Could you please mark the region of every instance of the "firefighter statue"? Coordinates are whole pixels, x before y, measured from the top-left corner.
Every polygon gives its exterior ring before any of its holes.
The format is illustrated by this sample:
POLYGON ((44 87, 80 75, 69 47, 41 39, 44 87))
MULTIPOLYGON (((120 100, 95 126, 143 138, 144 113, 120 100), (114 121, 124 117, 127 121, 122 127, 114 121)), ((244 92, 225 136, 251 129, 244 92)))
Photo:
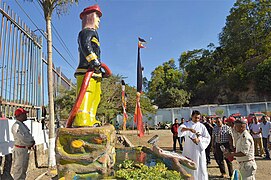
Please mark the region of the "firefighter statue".
POLYGON ((100 101, 101 89, 101 81, 103 76, 105 76, 105 73, 102 73, 101 69, 100 52, 100 46, 99 37, 97 31, 99 27, 100 19, 102 13, 98 5, 94 5, 86 8, 81 12, 80 17, 82 21, 82 29, 78 35, 79 55, 80 59, 79 64, 75 73, 75 76, 77 80, 77 95, 80 90, 84 77, 88 69, 94 71, 90 80, 83 99, 78 111, 73 122, 73 127, 81 127, 100 126, 101 122, 96 119, 96 114, 98 106, 100 101))
POLYGON ((110 69, 105 64, 100 62, 100 45, 97 31, 102 13, 98 5, 86 7, 80 15, 80 19, 82 20, 82 29, 79 34, 78 37, 80 60, 79 64, 75 73, 75 77, 77 78, 77 99, 71 111, 65 128, 59 128, 57 132, 56 143, 56 155, 58 174, 58 178, 73 179, 87 179, 97 175, 97 174, 106 174, 112 169, 115 163, 116 152, 115 151, 115 145, 116 135, 114 126, 110 124, 101 125, 100 121, 96 120, 96 113, 100 101, 101 89, 101 82, 103 77, 109 77, 111 73, 110 69))

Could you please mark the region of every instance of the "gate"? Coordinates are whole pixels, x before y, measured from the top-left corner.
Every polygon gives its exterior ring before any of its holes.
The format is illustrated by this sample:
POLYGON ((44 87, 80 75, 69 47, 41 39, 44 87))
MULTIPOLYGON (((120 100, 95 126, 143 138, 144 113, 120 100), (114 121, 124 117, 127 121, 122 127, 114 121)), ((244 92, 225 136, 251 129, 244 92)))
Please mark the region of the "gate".
MULTIPOLYGON (((42 48, 42 37, 35 34, 11 9, 11 8, 0 1, 1 22, 0 27, 0 110, 6 117, 11 118, 14 112, 18 107, 22 107, 29 111, 29 118, 39 119, 41 115, 41 108, 45 103, 45 99, 47 99, 48 93, 46 93, 47 81, 47 63, 46 58, 43 57, 42 48)), ((72 86, 71 82, 58 68, 57 70, 53 68, 55 89, 54 87, 55 94, 57 94, 58 86, 63 84, 67 88, 72 86)))

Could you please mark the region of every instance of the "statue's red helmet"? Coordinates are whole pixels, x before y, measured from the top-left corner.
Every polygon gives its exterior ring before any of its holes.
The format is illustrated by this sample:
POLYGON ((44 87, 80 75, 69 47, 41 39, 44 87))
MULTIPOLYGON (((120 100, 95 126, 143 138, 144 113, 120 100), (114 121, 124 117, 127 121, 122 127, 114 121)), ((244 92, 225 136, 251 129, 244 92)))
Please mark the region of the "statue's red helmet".
POLYGON ((98 16, 101 17, 102 15, 102 13, 99 6, 96 4, 92 6, 90 6, 88 7, 83 10, 80 14, 80 19, 83 19, 84 16, 88 14, 93 12, 97 12, 98 16))

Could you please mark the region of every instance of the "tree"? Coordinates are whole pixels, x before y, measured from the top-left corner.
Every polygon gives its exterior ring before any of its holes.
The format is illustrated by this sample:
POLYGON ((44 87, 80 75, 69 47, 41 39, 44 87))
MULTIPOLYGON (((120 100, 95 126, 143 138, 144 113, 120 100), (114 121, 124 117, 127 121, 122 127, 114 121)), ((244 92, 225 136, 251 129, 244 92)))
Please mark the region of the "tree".
POLYGON ((256 89, 259 93, 263 94, 267 94, 270 93, 271 85, 271 70, 270 72, 271 66, 271 58, 268 58, 258 65, 255 72, 255 79, 257 79, 257 84, 256 89))
POLYGON ((118 75, 113 75, 110 77, 102 80, 101 87, 102 92, 101 97, 101 101, 98 108, 97 112, 97 116, 99 116, 99 118, 106 121, 106 122, 110 122, 110 118, 111 119, 122 112, 121 89, 121 81, 122 77, 118 75))
MULTIPOLYGON (((116 75, 112 75, 111 77, 104 79, 103 79, 101 87, 102 88, 101 101, 98 108, 97 113, 98 116, 108 122, 118 114, 122 114, 123 110, 122 108, 121 93, 121 83, 120 83, 123 78, 122 76, 116 75)), ((135 109, 136 99, 135 95, 136 93, 136 89, 126 84, 127 105, 126 110, 128 114, 133 114, 135 109)), ((153 107, 149 98, 143 94, 141 97, 141 109, 143 114, 152 113, 156 112, 155 111, 153 107)))
POLYGON ((269 81, 263 76, 267 71, 263 70, 263 64, 266 64, 266 59, 270 57, 271 47, 270 43, 271 39, 271 1, 259 0, 238 0, 234 5, 230 12, 231 14, 227 17, 226 24, 219 36, 220 43, 223 54, 223 64, 226 70, 224 74, 226 84, 234 91, 246 90, 250 86, 255 90, 267 92, 263 86, 259 89, 258 83, 264 84, 268 84, 269 81), (264 74, 260 75, 259 74, 262 70, 264 74))
POLYGON ((185 104, 187 104, 191 94, 184 90, 183 77, 183 76, 182 72, 178 70, 173 59, 170 59, 170 60, 157 67, 151 74, 151 79, 148 86, 148 95, 154 102, 159 108, 174 107, 180 107, 185 104))
POLYGON ((47 49, 48 67, 47 71, 48 81, 48 88, 49 110, 49 147, 48 162, 49 168, 55 166, 56 162, 55 161, 54 149, 55 145, 55 122, 54 115, 55 117, 54 109, 53 88, 53 74, 52 67, 53 69, 52 56, 52 31, 51 27, 52 15, 55 9, 58 15, 60 15, 66 12, 67 12, 67 10, 68 6, 74 3, 78 3, 79 0, 38 0, 37 2, 40 4, 42 8, 44 13, 44 17, 46 21, 47 44, 47 49))
POLYGON ((219 76, 221 72, 221 69, 219 65, 220 62, 218 57, 213 56, 217 50, 213 50, 213 45, 211 44, 207 46, 210 49, 197 49, 190 51, 185 52, 180 55, 179 61, 181 69, 185 75, 184 78, 184 84, 185 90, 191 93, 191 97, 190 102, 192 104, 197 104, 208 103, 214 99, 217 94, 216 89, 217 91, 216 85, 219 80, 219 76))
POLYGON ((254 57, 262 55, 267 53, 270 54, 270 42, 266 39, 270 40, 271 24, 270 20, 271 16, 271 2, 263 0, 238 0, 234 5, 230 12, 231 14, 227 17, 226 24, 219 36, 220 43, 222 48, 226 51, 229 57, 230 65, 234 65, 238 64, 242 62, 253 60, 254 57))
POLYGON ((59 89, 59 95, 55 98, 54 102, 56 110, 57 109, 58 109, 60 116, 60 120, 64 120, 68 119, 69 114, 73 106, 76 99, 76 91, 75 87, 70 87, 72 88, 68 90, 64 87, 62 85, 59 89))

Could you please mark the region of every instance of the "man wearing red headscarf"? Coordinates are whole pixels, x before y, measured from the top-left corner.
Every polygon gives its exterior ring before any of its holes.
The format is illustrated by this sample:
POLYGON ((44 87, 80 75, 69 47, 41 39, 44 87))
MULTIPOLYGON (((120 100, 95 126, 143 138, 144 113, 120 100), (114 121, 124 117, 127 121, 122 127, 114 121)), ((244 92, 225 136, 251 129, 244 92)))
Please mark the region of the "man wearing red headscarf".
POLYGON ((12 127, 12 133, 14 137, 14 146, 13 153, 14 161, 13 172, 13 176, 14 180, 24 180, 26 177, 26 173, 28 166, 29 156, 29 152, 28 150, 32 148, 35 144, 35 142, 28 128, 24 123, 27 119, 27 115, 28 111, 27 111, 22 108, 18 108, 15 112, 15 116, 16 120, 12 127))

